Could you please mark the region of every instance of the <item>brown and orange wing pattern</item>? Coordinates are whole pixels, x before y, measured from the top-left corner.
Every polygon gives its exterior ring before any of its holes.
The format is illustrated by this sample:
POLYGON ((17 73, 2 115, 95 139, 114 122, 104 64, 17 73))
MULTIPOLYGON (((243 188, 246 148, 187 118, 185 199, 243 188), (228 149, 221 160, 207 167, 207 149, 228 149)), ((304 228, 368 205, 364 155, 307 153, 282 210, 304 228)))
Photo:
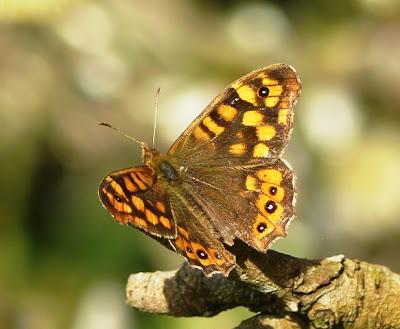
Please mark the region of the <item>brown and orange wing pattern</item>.
MULTIPOLYGON (((262 164, 249 166, 197 168, 184 172, 189 176, 186 180, 188 185, 187 190, 191 191, 191 197, 202 211, 207 219, 207 223, 217 232, 224 244, 232 245, 237 237, 259 251, 265 252, 274 239, 286 236, 286 229, 290 220, 294 217, 295 191, 294 182, 295 178, 293 172, 283 160, 278 160, 272 164, 262 164)), ((194 220, 198 231, 203 224, 194 220)), ((190 234, 193 227, 189 227, 190 234)))
POLYGON ((191 196, 190 192, 181 189, 179 194, 171 193, 170 199, 171 209, 177 225, 177 238, 169 241, 178 254, 184 256, 191 265, 202 269, 207 276, 217 272, 222 272, 226 277, 235 265, 235 257, 229 252, 225 248, 221 240, 220 235, 213 227, 204 211, 199 203, 191 196))
POLYGON ((176 238, 176 228, 169 204, 167 195, 163 191, 157 184, 157 174, 153 169, 147 166, 140 166, 136 167, 120 170, 111 173, 104 178, 99 187, 99 196, 103 205, 119 223, 135 227, 143 231, 148 234, 163 238, 172 239, 176 238))
POLYGON ((252 72, 237 80, 222 91, 193 122, 177 140, 170 149, 168 153, 178 157, 189 166, 222 166, 236 164, 271 162, 277 159, 281 154, 286 145, 291 133, 293 122, 294 106, 300 92, 300 83, 297 73, 291 66, 284 64, 275 64, 252 72))
POLYGON ((235 257, 222 246, 222 244, 217 241, 213 243, 209 240, 205 240, 204 237, 200 237, 193 235, 193 230, 191 233, 182 226, 178 226, 177 231, 178 237, 174 240, 169 241, 177 253, 185 257, 189 264, 196 267, 201 268, 204 273, 208 276, 212 275, 214 273, 221 273, 226 276, 228 276, 229 272, 235 267, 235 257))
POLYGON ((242 186, 246 189, 242 194, 251 206, 245 222, 247 232, 252 233, 248 236, 240 234, 239 238, 246 242, 260 251, 265 252, 275 239, 285 237, 287 233, 287 228, 290 222, 295 216, 294 207, 296 202, 295 177, 293 172, 284 160, 279 160, 272 165, 268 165, 251 168, 245 168, 243 173, 246 177, 242 186))

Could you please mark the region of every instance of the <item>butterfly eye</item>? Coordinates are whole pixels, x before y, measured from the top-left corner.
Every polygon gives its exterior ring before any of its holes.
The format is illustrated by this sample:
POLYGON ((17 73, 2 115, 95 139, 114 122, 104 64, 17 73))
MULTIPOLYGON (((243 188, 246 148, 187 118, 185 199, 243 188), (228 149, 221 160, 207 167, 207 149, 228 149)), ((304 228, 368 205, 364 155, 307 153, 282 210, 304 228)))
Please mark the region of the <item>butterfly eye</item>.
POLYGON ((259 88, 258 91, 258 96, 264 98, 268 96, 269 95, 269 91, 268 87, 263 86, 259 88))
POLYGON ((115 194, 114 199, 118 202, 122 202, 122 198, 120 196, 116 195, 115 194))

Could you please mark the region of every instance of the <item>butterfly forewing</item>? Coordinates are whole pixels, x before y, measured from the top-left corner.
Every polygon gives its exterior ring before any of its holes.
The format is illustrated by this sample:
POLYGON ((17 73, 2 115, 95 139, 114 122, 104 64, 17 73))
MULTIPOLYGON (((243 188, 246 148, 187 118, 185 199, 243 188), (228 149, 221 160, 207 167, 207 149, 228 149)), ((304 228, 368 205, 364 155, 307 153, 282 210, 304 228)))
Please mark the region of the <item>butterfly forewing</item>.
POLYGON ((151 235, 166 238, 176 238, 176 228, 169 204, 168 197, 157 182, 157 174, 153 169, 147 166, 141 166, 113 172, 104 178, 99 187, 99 196, 101 201, 104 206, 113 216, 119 223, 130 225, 142 230, 151 235))
POLYGON ((279 157, 287 143, 292 128, 293 118, 293 107, 300 92, 300 86, 297 74, 291 66, 283 64, 276 64, 252 72, 233 83, 221 92, 177 140, 168 152, 180 158, 189 166, 201 166, 205 164, 215 166, 273 161, 279 157))

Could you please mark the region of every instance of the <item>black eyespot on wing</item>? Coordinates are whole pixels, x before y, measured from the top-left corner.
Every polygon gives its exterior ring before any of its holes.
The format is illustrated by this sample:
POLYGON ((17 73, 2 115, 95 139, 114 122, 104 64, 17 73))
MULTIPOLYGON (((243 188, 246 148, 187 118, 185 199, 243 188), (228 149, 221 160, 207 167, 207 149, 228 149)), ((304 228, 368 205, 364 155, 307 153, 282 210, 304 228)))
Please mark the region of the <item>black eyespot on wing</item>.
POLYGON ((268 96, 269 94, 269 88, 265 86, 263 86, 259 88, 257 93, 259 97, 264 98, 268 96))
POLYGON ((267 203, 266 201, 265 208, 266 212, 270 214, 274 213, 277 208, 277 206, 275 202, 271 200, 270 199, 267 203))
POLYGON ((277 187, 273 186, 271 186, 269 190, 269 193, 274 196, 275 194, 276 196, 277 191, 277 187))
POLYGON ((267 228, 267 224, 263 222, 259 224, 258 223, 257 230, 257 231, 261 233, 265 231, 267 228))
POLYGON ((199 249, 199 251, 198 249, 196 253, 198 257, 198 258, 203 259, 207 259, 208 257, 207 253, 203 250, 199 249))

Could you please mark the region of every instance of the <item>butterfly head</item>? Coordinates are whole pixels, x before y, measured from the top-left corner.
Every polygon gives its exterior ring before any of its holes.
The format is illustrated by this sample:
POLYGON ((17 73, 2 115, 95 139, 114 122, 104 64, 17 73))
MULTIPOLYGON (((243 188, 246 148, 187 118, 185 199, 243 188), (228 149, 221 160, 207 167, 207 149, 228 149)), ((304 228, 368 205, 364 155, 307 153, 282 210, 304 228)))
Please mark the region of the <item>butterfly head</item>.
POLYGON ((159 152, 156 150, 152 148, 151 148, 146 144, 142 142, 141 144, 142 156, 142 162, 146 165, 150 165, 151 167, 151 163, 153 162, 153 159, 159 155, 159 152))

